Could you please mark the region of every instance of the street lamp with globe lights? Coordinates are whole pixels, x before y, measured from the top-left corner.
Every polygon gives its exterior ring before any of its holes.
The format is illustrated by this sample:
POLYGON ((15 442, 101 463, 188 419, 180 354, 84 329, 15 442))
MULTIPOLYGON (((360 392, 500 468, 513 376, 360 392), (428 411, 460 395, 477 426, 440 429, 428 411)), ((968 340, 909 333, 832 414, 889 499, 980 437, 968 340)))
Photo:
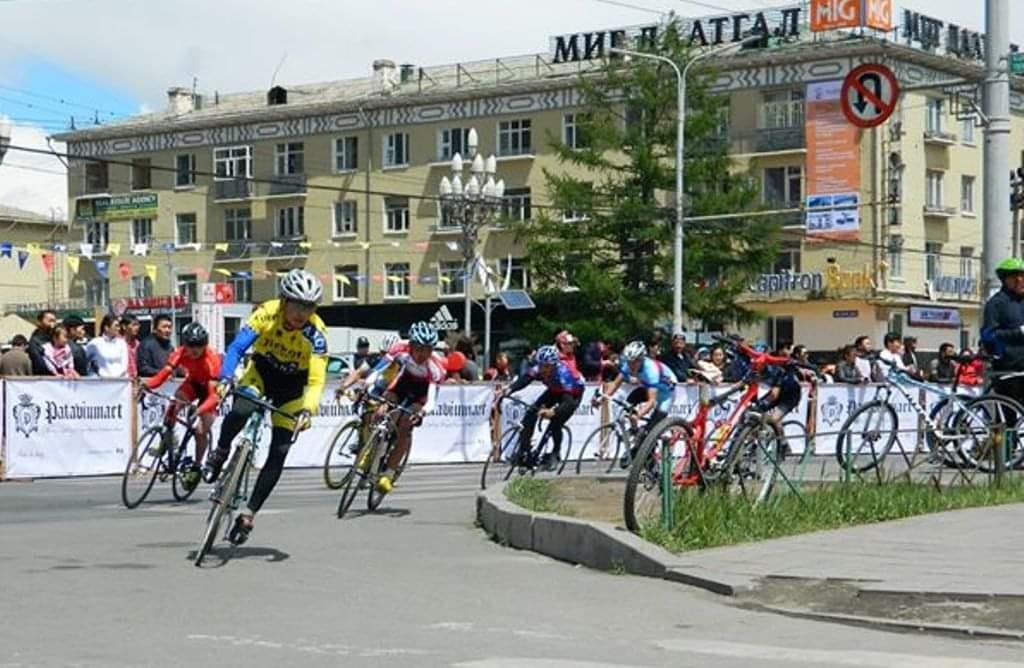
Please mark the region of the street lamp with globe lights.
POLYGON ((464 332, 467 337, 471 335, 471 307, 472 303, 471 288, 476 260, 476 247, 481 229, 492 221, 500 208, 505 188, 504 180, 496 180, 497 160, 492 154, 485 159, 478 151, 478 135, 475 129, 470 129, 466 138, 467 159, 457 152, 453 155, 450 163, 451 177, 446 176, 441 179, 439 190, 442 213, 452 225, 461 230, 461 247, 463 252, 464 332), (463 180, 463 172, 468 164, 470 174, 467 180, 463 180))

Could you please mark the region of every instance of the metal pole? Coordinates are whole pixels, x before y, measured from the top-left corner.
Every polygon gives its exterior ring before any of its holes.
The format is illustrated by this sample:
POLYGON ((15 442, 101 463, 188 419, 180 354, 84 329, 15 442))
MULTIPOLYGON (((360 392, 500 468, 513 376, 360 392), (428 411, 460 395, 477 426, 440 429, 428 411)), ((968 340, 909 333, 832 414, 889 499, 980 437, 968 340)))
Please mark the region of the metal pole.
POLYGON ((1009 148, 1010 138, 1009 79, 1008 65, 1009 49, 1009 0, 986 0, 986 72, 984 96, 984 112, 989 121, 985 129, 984 164, 983 272, 984 286, 981 296, 982 305, 999 287, 995 274, 995 266, 1005 258, 1015 254, 1015 249, 1011 248, 1013 237, 1009 205, 1010 193, 1007 176, 1010 172, 1009 148))
POLYGON ((471 315, 472 301, 471 296, 472 274, 472 263, 475 252, 475 248, 472 242, 471 220, 472 212, 467 209, 463 221, 464 283, 463 281, 464 295, 464 334, 468 339, 471 335, 471 315))
POLYGON ((482 367, 485 372, 491 360, 491 338, 492 314, 493 302, 489 291, 485 300, 485 320, 484 343, 484 358, 482 367))
POLYGON ((169 291, 172 325, 171 339, 172 347, 177 348, 177 319, 176 296, 176 288, 175 273, 173 265, 171 261, 171 250, 166 251, 168 273, 169 291))

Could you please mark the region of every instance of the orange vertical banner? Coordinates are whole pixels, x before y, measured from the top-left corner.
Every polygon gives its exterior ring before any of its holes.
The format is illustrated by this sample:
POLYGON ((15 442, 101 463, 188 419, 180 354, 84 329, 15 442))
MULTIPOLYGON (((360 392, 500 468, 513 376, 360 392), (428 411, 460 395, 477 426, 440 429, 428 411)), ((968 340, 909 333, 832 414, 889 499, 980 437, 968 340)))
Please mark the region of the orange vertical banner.
POLYGON ((837 81, 808 84, 806 99, 806 120, 805 125, 807 152, 806 193, 806 226, 808 239, 829 239, 856 240, 859 236, 860 224, 860 131, 847 120, 841 110, 840 95, 842 81, 837 81))

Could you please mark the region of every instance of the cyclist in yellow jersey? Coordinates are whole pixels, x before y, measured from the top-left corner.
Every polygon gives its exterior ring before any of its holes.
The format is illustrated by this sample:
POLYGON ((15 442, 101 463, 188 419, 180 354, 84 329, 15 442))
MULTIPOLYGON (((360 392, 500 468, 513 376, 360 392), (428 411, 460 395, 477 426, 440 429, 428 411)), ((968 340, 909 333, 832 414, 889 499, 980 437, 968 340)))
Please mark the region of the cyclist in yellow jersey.
MULTIPOLYGON (((267 301, 257 308, 226 350, 221 369, 218 391, 223 397, 231 387, 235 370, 246 352, 252 349, 251 358, 239 382, 242 389, 264 397, 282 411, 295 415, 297 422, 275 413, 272 417, 272 437, 266 462, 259 475, 245 509, 237 516, 232 538, 236 544, 244 543, 252 529, 254 516, 260 509, 279 479, 294 430, 308 428, 311 415, 317 412, 326 377, 327 343, 325 325, 314 312, 323 294, 323 286, 314 274, 301 269, 292 269, 281 281, 281 299, 267 301)), ((228 456, 231 444, 257 406, 236 394, 230 413, 224 419, 217 448, 208 459, 208 480, 216 480, 228 456)))

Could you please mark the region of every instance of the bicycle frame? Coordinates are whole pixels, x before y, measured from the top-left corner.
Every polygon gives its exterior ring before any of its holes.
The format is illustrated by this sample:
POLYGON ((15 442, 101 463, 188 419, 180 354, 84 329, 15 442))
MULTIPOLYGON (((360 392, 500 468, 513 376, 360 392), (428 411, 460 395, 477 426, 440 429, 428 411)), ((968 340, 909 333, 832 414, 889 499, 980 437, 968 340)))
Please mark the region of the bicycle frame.
POLYGON ((884 378, 884 384, 876 387, 874 399, 888 403, 894 389, 903 397, 916 413, 917 417, 923 421, 929 433, 935 438, 940 441, 948 440, 941 427, 929 414, 928 410, 922 403, 919 397, 914 397, 906 388, 908 386, 932 395, 937 395, 950 401, 951 407, 960 410, 966 408, 966 402, 956 393, 959 377, 959 370, 952 386, 948 390, 914 378, 905 372, 892 367, 884 378))

